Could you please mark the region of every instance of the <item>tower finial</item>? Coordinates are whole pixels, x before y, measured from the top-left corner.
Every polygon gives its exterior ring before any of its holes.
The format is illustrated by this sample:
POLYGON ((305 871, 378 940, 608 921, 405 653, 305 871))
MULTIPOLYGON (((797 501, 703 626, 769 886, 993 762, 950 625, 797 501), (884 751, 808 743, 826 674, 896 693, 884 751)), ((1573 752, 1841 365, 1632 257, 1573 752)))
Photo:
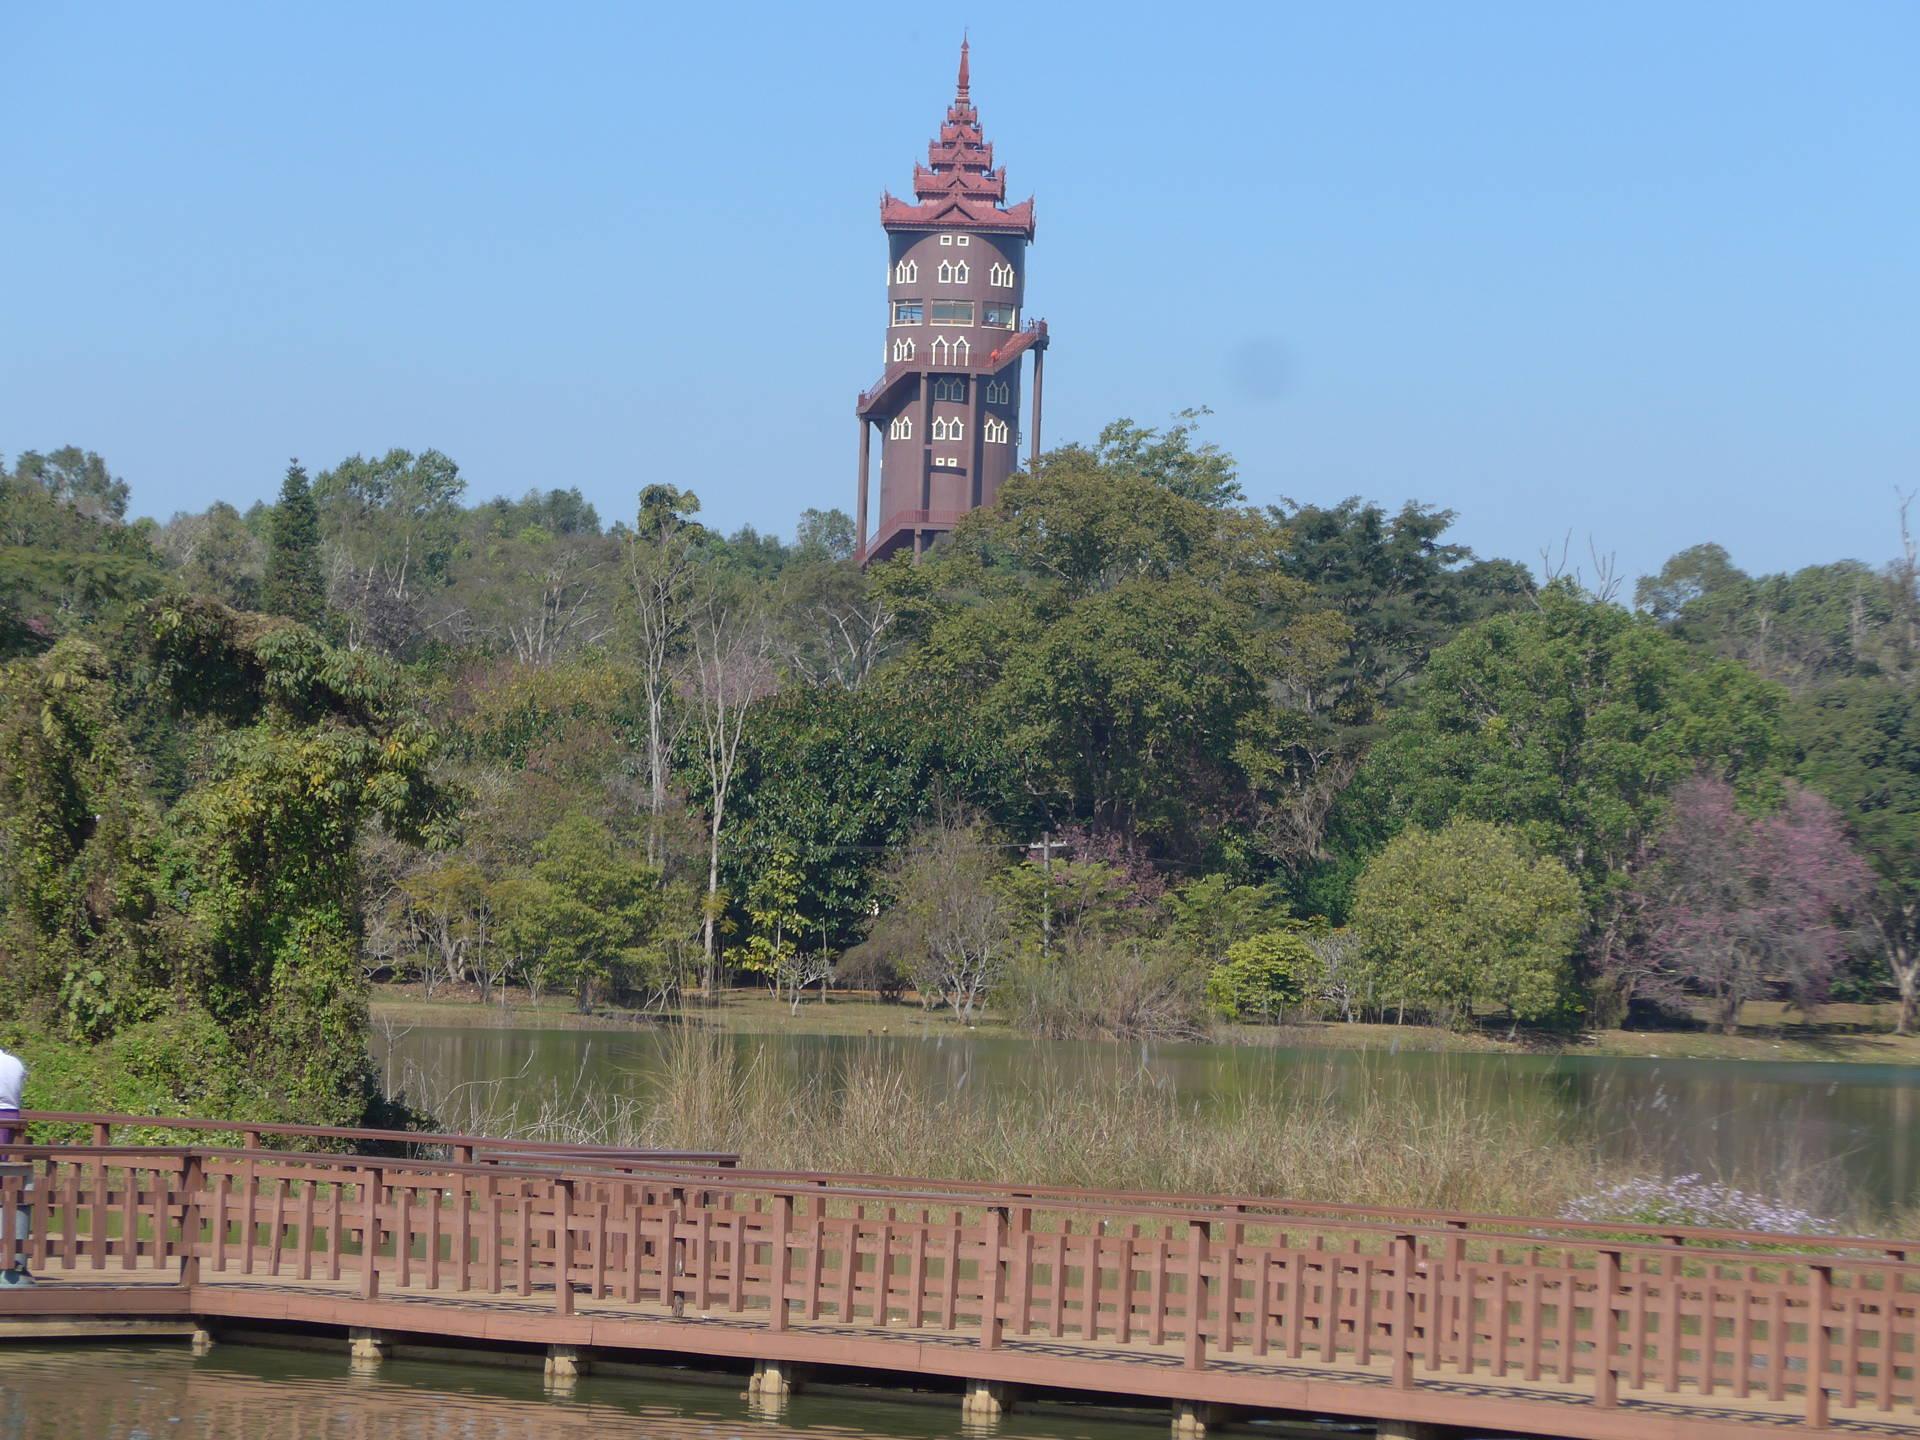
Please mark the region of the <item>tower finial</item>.
POLYGON ((969 46, 966 31, 963 29, 963 41, 960 54, 956 98, 958 103, 966 103, 969 98, 969 46))

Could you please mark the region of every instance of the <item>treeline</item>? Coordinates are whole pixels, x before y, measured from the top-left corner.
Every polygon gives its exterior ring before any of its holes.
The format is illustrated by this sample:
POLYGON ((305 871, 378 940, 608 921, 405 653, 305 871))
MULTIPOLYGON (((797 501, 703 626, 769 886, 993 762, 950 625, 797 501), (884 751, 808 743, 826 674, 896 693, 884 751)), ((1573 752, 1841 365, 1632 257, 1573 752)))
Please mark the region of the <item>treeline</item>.
POLYGON ((835 979, 973 1013, 985 1004, 1042 1034, 1164 1034, 1298 1013, 1407 1022, 1638 1023, 1699 1005, 1730 1026, 1752 998, 1899 995, 1902 1028, 1914 1024, 1920 924, 1920 729, 1913 702, 1920 601, 1911 546, 1882 568, 1849 562, 1755 579, 1711 545, 1683 553, 1639 586, 1634 606, 1453 544, 1443 509, 1247 504, 1231 458, 1198 438, 1191 414, 1160 431, 1118 421, 1090 445, 1057 449, 925 560, 858 568, 845 515, 807 511, 793 541, 705 527, 692 491, 653 484, 609 527, 573 487, 469 505, 457 465, 433 450, 288 470, 276 503, 127 523, 127 489, 95 454, 27 452, 0 474, 0 863, 0 1011, 43 1034, 122 1056, 127 1085, 153 1084, 153 1026, 196 1027, 258 1104, 352 1109, 364 1075, 312 1068, 363 1019, 365 977, 669 1007, 691 991, 751 980, 798 999, 835 979))

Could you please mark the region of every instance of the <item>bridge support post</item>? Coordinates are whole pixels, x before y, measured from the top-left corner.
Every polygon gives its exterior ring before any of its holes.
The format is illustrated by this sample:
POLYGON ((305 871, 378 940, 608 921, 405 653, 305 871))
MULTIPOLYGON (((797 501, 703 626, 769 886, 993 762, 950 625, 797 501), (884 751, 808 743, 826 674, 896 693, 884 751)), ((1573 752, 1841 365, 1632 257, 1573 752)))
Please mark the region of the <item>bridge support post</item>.
POLYGON ((216 1342, 215 1336, 206 1326, 204 1322, 195 1320, 196 1327, 191 1337, 191 1349, 193 1354, 197 1356, 208 1354, 213 1348, 216 1342))
POLYGON ((1172 1409, 1172 1434, 1180 1440, 1201 1440, 1211 1432, 1224 1428, 1227 1414, 1218 1406, 1206 1402, 1174 1401, 1172 1409))
POLYGON ((569 1382, 590 1371, 590 1363, 583 1348, 567 1345, 548 1345, 544 1366, 545 1377, 550 1381, 569 1382))
POLYGON ((349 1332, 349 1356, 355 1366, 377 1366, 385 1359, 390 1349, 390 1338, 385 1332, 365 1327, 350 1327, 349 1332))
POLYGON ((969 1380, 962 1400, 962 1417, 975 1420, 995 1419, 1010 1412, 1013 1407, 1013 1395, 1010 1387, 1000 1382, 981 1380, 969 1380))
POLYGON ((1405 1420, 1380 1420, 1376 1427, 1376 1440, 1440 1440, 1444 1432, 1442 1427, 1425 1422, 1405 1420))
POLYGON ((787 1361, 764 1359, 755 1361, 748 1387, 748 1394, 763 1401, 783 1401, 800 1387, 793 1363, 787 1361))

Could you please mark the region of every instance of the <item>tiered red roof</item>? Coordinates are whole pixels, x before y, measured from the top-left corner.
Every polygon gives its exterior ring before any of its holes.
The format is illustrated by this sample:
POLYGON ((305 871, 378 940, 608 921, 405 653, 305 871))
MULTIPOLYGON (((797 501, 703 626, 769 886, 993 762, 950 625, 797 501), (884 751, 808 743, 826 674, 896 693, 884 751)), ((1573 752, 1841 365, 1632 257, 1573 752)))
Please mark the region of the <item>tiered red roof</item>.
POLYGON ((882 200, 882 224, 888 230, 966 229, 1021 234, 1031 241, 1034 234, 1034 203, 1031 197, 1017 205, 1005 207, 1006 184, 1004 171, 994 169, 992 145, 984 139, 976 110, 970 101, 968 44, 963 39, 956 93, 937 138, 929 144, 928 165, 915 165, 914 190, 920 204, 903 201, 887 193, 882 200))

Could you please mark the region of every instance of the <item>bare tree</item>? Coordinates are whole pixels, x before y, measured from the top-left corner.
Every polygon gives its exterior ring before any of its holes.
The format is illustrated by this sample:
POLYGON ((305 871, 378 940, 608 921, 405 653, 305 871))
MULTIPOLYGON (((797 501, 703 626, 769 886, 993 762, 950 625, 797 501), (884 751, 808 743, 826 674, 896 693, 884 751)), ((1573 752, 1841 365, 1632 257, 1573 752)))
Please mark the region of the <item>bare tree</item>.
POLYGON ((1614 552, 1601 553, 1590 535, 1588 542, 1589 555, 1594 574, 1593 584, 1589 585, 1579 566, 1569 564, 1571 536, 1571 530, 1563 538, 1559 556, 1555 558, 1551 544, 1540 549, 1540 583, 1542 589, 1563 578, 1569 578, 1574 585, 1600 603, 1616 603, 1623 588, 1624 581, 1614 552))
POLYGON ((786 604, 792 618, 782 644, 783 657, 793 672, 813 685, 858 689, 888 653, 898 614, 884 597, 869 592, 857 574, 849 586, 837 574, 823 592, 809 597, 790 595, 786 604))
POLYGON ((888 884, 894 901, 875 927, 883 944, 897 951, 923 1001, 934 994, 944 998, 961 1020, 971 1021, 981 1001, 1003 973, 1017 947, 1014 926, 993 882, 1002 866, 999 846, 992 844, 979 822, 940 824, 921 830, 892 868, 888 884))
POLYGON ((526 664, 548 664, 568 647, 593 645, 609 631, 599 604, 599 563, 581 548, 567 547, 556 550, 536 575, 529 577, 534 583, 533 603, 519 616, 508 621, 507 633, 517 659, 526 664))
POLYGON ((626 557, 648 729, 647 772, 649 814, 648 863, 657 867, 662 863, 661 821, 666 807, 668 761, 686 722, 687 711, 671 702, 692 661, 687 635, 691 612, 690 600, 698 569, 695 542, 702 527, 686 518, 700 508, 696 495, 667 486, 650 486, 642 491, 638 526, 628 544, 626 557))
POLYGON ((726 805, 751 705, 774 689, 775 671, 771 631, 761 607, 752 599, 714 587, 707 589, 694 606, 688 632, 692 662, 689 688, 709 784, 709 865, 702 936, 707 988, 711 996, 717 981, 716 919, 720 901, 719 864, 726 805))

